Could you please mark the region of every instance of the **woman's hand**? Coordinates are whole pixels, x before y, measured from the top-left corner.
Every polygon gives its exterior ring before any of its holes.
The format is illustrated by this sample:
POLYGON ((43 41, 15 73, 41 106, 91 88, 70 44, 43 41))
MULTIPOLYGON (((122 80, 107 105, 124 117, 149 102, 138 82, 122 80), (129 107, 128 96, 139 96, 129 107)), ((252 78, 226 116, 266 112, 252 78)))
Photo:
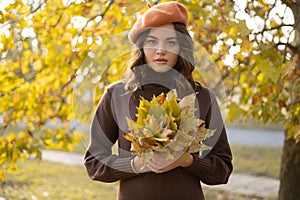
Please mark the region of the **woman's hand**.
POLYGON ((143 166, 143 163, 138 156, 135 156, 131 161, 131 165, 133 172, 138 173, 150 172, 151 171, 147 166, 143 166))
POLYGON ((172 160, 168 159, 164 156, 159 154, 155 155, 154 155, 151 160, 147 162, 147 168, 156 173, 161 173, 169 171, 177 167, 188 167, 192 165, 193 161, 194 160, 192 155, 190 154, 189 153, 187 157, 185 154, 182 154, 179 158, 172 160))

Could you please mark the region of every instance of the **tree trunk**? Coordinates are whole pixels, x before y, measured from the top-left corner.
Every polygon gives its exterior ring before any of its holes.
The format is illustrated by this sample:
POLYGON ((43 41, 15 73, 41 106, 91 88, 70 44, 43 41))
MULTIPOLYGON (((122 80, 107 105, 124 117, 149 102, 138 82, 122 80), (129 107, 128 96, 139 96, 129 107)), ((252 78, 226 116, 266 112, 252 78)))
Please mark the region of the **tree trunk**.
POLYGON ((300 188, 299 190, 300 182, 300 142, 296 143, 294 139, 290 138, 292 139, 286 139, 284 143, 282 158, 281 164, 280 185, 279 196, 278 200, 299 200, 300 196, 300 188))
MULTIPOLYGON (((300 142, 296 143, 294 139, 292 138, 287 139, 287 132, 285 135, 285 140, 283 150, 281 165, 280 183, 279 196, 278 200, 300 200, 300 187, 299 189, 300 183, 300 142)), ((287 0, 282 1, 287 4, 292 10, 294 17, 295 22, 294 25, 294 29, 295 37, 292 45, 294 46, 293 56, 297 56, 297 66, 300 70, 300 10, 300 0, 293 1, 287 0)), ((294 100, 298 101, 297 99, 294 100)))

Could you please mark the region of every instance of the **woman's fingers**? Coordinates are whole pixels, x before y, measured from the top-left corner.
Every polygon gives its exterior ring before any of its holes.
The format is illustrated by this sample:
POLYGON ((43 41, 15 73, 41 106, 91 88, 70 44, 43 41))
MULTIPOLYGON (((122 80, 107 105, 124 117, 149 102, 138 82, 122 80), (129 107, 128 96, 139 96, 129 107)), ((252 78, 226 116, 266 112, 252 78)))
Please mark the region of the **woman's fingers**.
POLYGON ((173 169, 177 167, 176 162, 176 160, 172 160, 164 158, 160 156, 156 156, 158 157, 153 157, 152 159, 148 161, 146 166, 151 170, 156 173, 162 173, 173 169))
POLYGON ((176 159, 168 159, 165 157, 161 155, 154 155, 147 163, 147 168, 156 173, 161 173, 166 172, 173 169, 177 167, 187 167, 191 165, 193 161, 193 158, 190 154, 188 158, 183 155, 176 159))

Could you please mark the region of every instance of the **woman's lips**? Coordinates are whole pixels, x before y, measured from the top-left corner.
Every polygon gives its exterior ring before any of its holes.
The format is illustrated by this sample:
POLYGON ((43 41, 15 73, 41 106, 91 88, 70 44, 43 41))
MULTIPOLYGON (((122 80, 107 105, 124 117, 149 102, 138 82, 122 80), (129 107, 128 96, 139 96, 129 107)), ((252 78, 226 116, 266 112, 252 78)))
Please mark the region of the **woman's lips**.
POLYGON ((155 63, 160 64, 166 64, 168 61, 169 60, 163 59, 155 59, 155 63))

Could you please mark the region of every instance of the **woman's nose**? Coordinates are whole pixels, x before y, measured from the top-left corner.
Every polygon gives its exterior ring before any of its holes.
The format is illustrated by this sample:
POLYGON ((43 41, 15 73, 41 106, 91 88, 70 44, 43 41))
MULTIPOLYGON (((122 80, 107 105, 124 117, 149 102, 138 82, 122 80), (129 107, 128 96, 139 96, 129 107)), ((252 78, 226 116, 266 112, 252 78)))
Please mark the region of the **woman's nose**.
POLYGON ((166 50, 167 52, 165 45, 163 43, 159 43, 161 44, 158 44, 156 51, 157 54, 166 53, 166 50))

